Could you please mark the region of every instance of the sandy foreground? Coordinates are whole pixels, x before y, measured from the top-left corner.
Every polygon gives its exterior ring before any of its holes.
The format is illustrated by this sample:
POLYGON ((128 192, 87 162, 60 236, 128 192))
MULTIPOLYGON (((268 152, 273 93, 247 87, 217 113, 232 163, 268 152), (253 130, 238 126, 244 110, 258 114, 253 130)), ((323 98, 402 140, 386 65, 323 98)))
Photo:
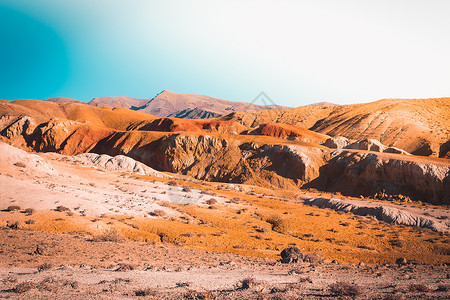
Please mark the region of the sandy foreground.
POLYGON ((274 260, 245 257, 228 253, 217 253, 159 244, 150 244, 126 241, 121 243, 107 242, 94 242, 87 236, 16 230, 1 228, 0 233, 1 244, 0 257, 0 297, 15 299, 55 298, 64 299, 72 298, 109 299, 136 298, 141 295, 156 299, 270 299, 327 298, 336 296, 331 289, 334 283, 350 285, 340 293, 364 299, 446 299, 449 295, 450 273, 447 265, 430 265, 410 263, 402 266, 391 264, 364 265, 327 263, 305 263, 283 264, 274 260), (242 288, 246 281, 250 282, 249 288, 242 288))

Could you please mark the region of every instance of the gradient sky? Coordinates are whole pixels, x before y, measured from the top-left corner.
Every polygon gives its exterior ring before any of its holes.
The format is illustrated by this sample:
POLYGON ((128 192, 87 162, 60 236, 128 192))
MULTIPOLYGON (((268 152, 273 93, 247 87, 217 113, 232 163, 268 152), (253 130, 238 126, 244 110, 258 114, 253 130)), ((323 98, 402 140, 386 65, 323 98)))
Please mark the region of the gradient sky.
POLYGON ((164 89, 182 93, 202 94, 230 100, 251 101, 263 90, 277 105, 298 106, 320 101, 326 101, 343 104, 371 101, 384 98, 421 98, 450 96, 450 1, 425 0, 325 1, 318 0, 304 1, 236 1, 64 0, 0 0, 0 99, 16 99, 23 98, 42 99, 61 96, 87 101, 99 96, 129 96, 139 98, 150 98, 164 89))

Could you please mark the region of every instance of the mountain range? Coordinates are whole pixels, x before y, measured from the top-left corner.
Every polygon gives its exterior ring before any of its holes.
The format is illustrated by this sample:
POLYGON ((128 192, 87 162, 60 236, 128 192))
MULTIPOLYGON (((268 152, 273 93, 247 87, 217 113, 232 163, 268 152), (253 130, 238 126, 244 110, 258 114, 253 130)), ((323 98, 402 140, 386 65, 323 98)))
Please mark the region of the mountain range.
POLYGON ((164 90, 151 99, 141 99, 129 97, 102 97, 91 100, 88 104, 95 106, 122 107, 137 111, 144 112, 160 117, 173 117, 191 119, 197 119, 212 118, 222 116, 234 111, 256 111, 270 109, 282 109, 287 107, 276 105, 261 105, 250 103, 225 100, 202 95, 176 93, 168 90, 164 90))

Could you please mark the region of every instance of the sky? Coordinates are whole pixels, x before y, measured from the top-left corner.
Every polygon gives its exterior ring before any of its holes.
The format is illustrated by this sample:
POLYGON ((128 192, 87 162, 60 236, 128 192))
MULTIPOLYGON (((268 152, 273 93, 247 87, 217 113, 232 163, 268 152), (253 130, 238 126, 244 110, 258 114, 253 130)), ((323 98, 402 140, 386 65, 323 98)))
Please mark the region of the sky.
POLYGON ((322 101, 344 104, 367 102, 385 98, 423 98, 450 97, 450 1, 442 0, 388 0, 340 0, 217 1, 87 0, 0 0, 0 99, 43 99, 61 96, 86 101, 103 96, 128 96, 138 98, 151 98, 164 89, 182 93, 201 94, 223 99, 251 102, 262 90, 276 104, 294 107, 322 101))

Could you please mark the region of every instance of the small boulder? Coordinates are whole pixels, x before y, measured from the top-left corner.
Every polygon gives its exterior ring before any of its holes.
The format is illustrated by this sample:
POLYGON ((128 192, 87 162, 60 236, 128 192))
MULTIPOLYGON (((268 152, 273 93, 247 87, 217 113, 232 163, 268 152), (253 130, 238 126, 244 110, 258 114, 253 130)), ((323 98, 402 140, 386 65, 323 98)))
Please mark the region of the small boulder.
POLYGON ((280 254, 282 259, 281 260, 282 263, 295 263, 299 261, 303 260, 303 255, 300 250, 296 247, 291 247, 284 249, 280 254))
POLYGON ((46 244, 38 244, 35 249, 34 254, 47 256, 52 255, 52 252, 50 246, 46 244))

